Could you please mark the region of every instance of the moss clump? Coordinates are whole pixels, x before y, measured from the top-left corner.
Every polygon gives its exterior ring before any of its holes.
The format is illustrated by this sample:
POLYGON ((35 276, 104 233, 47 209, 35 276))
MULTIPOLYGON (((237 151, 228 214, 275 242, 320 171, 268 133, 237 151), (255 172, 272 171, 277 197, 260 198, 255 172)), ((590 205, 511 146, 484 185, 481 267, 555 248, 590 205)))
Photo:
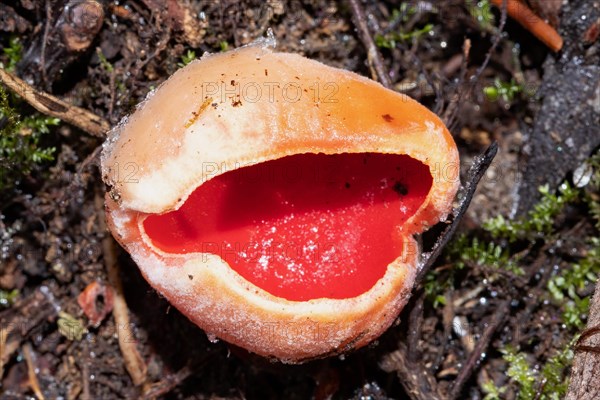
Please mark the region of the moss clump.
POLYGON ((9 39, 8 46, 3 49, 3 52, 6 57, 6 65, 0 65, 2 67, 6 70, 10 72, 14 71, 17 63, 21 60, 23 51, 23 47, 18 37, 14 36, 9 39))
MULTIPOLYGON (((517 400, 522 400, 536 399, 545 400, 558 400, 565 397, 568 386, 568 370, 573 359, 573 354, 572 347, 577 338, 567 344, 564 348, 548 359, 546 363, 540 368, 532 368, 527 359, 525 354, 517 351, 512 346, 507 346, 502 350, 503 358, 508 364, 507 374, 517 386, 518 390, 517 400)), ((492 389, 493 384, 489 383, 487 388, 490 393, 504 393, 508 389, 505 387, 492 389)), ((492 397, 485 399, 492 399, 492 397)))
MULTIPOLYGON (((504 275, 508 274, 514 277, 524 275, 524 270, 519 265, 519 254, 511 254, 505 243, 482 240, 476 237, 469 239, 466 235, 461 235, 451 243, 446 251, 448 259, 453 263, 453 268, 443 276, 431 270, 425 279, 424 288, 427 296, 434 305, 445 304, 445 299, 441 294, 452 285, 456 271, 462 270, 466 266, 477 267, 504 275)), ((500 239, 511 243, 521 240, 533 242, 537 240, 548 240, 555 232, 554 226, 556 218, 563 210, 566 205, 578 201, 583 197, 582 192, 565 182, 560 186, 558 194, 551 193, 547 185, 539 188, 542 198, 529 213, 527 217, 509 220, 500 215, 483 223, 484 229, 490 233, 493 239, 500 239)), ((600 206, 593 202, 589 206, 591 210, 596 206, 600 211, 600 206)), ((577 308, 581 308, 586 305, 582 302, 577 308)))
POLYGON ((181 62, 178 63, 178 67, 182 68, 183 67, 184 67, 196 59, 196 55, 195 51, 191 50, 187 50, 187 52, 181 56, 181 62))
POLYGON ((590 181, 591 190, 585 192, 584 201, 588 206, 591 214, 595 221, 595 226, 600 231, 600 162, 600 151, 586 161, 585 166, 592 170, 590 181))
MULTIPOLYGON (((597 234, 600 224, 600 152, 586 161, 580 172, 574 174, 574 185, 564 182, 555 194, 546 186, 541 187, 542 198, 525 217, 512 220, 499 216, 484 223, 485 232, 479 232, 479 237, 460 235, 445 250, 445 266, 433 271, 426 276, 424 288, 428 298, 435 306, 446 303, 446 294, 459 280, 462 275, 479 273, 486 276, 487 284, 499 285, 505 289, 513 285, 514 279, 524 274, 526 265, 541 248, 560 248, 561 231, 565 231, 558 222, 565 213, 566 205, 576 205, 589 219, 596 228, 587 223, 579 226, 588 238, 582 237, 581 242, 586 244, 581 256, 575 261, 563 259, 551 273, 545 291, 541 296, 539 305, 548 309, 550 313, 561 316, 563 326, 559 329, 561 337, 571 337, 584 328, 590 302, 589 293, 600 275, 600 239, 597 234), (508 283, 503 285, 501 281, 506 278, 508 283)), ((530 399, 563 399, 568 387, 568 372, 573 356, 572 348, 576 338, 568 344, 557 349, 552 357, 536 356, 527 352, 527 348, 504 347, 501 351, 506 364, 506 375, 511 378, 511 382, 501 386, 490 380, 481 385, 486 400, 498 400, 503 398, 530 399)), ((537 335, 533 332, 532 340, 520 345, 530 346, 537 335)), ((541 276, 536 275, 532 280, 540 280, 541 276)))
MULTIPOLYGON (((385 35, 379 34, 375 36, 375 42, 378 47, 391 49, 396 47, 398 43, 405 42, 413 40, 417 40, 430 32, 435 28, 434 24, 429 23, 420 28, 416 27, 410 31, 404 31, 401 28, 397 31, 386 33, 385 35)), ((409 22, 418 12, 426 12, 436 14, 438 11, 436 7, 419 10, 418 6, 413 6, 406 2, 402 2, 399 9, 394 9, 390 19, 390 23, 393 24, 400 22, 399 26, 409 22)))
POLYGON ((16 301, 20 294, 18 289, 14 289, 10 291, 0 290, 0 308, 4 307, 7 308, 13 305, 16 301))
POLYGON ((55 150, 55 147, 41 148, 39 142, 42 135, 49 133, 49 127, 58 125, 60 119, 48 117, 38 114, 22 118, 9 103, 9 96, 4 88, 0 85, 0 192, 11 188, 25 175, 31 173, 34 168, 45 161, 52 161, 55 150))
POLYGON ((496 102, 500 99, 507 103, 510 103, 514 101, 517 95, 524 92, 524 87, 514 81, 514 79, 509 82, 500 81, 497 77, 494 81, 493 85, 487 86, 483 88, 483 92, 488 100, 492 102, 496 102))
POLYGON ((451 287, 457 271, 463 270, 466 267, 478 267, 483 269, 490 273, 492 279, 496 279, 498 275, 510 274, 513 276, 520 276, 524 275, 524 270, 518 264, 518 257, 509 255, 509 252, 500 245, 493 242, 487 242, 474 238, 469 239, 466 235, 461 234, 449 244, 446 253, 453 262, 453 268, 447 272, 446 276, 441 277, 434 271, 428 273, 425 278, 424 288, 427 298, 433 303, 434 307, 446 303, 445 297, 440 294, 451 287))
POLYGON ((508 271, 517 276, 525 275, 523 269, 517 265, 517 260, 510 255, 509 252, 500 245, 493 242, 488 242, 480 241, 477 237, 469 240, 465 235, 461 235, 450 245, 449 252, 450 256, 456 260, 455 267, 462 269, 466 265, 475 265, 485 267, 498 268, 504 271, 508 271))
POLYGON ((551 193, 549 187, 545 185, 539 188, 542 198, 529 213, 527 217, 521 218, 514 220, 507 220, 501 215, 484 222, 484 228, 491 233, 494 238, 501 238, 506 239, 510 242, 514 242, 520 239, 533 240, 545 237, 552 234, 554 230, 554 225, 556 218, 568 203, 572 203, 578 200, 580 195, 579 191, 566 182, 559 187, 559 194, 551 193))
POLYGON ((482 29, 490 32, 495 29, 495 19, 490 2, 487 0, 465 0, 465 4, 470 15, 475 19, 482 29))
POLYGON ((587 314, 589 307, 590 297, 583 297, 578 294, 586 287, 595 283, 600 275, 600 238, 595 237, 589 240, 590 248, 584 258, 578 262, 571 265, 569 268, 563 269, 548 282, 548 289, 555 303, 564 307, 563 322, 568 328, 582 329, 585 325, 584 320, 582 316, 587 314))

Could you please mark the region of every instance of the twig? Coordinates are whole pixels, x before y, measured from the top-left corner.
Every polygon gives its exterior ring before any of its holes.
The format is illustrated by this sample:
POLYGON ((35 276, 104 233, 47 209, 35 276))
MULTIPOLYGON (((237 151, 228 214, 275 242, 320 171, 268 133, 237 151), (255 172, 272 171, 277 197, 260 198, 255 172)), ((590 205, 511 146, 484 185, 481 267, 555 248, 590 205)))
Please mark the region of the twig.
POLYGON ((50 298, 44 291, 48 289, 46 286, 41 286, 28 296, 20 300, 10 308, 0 313, 0 379, 4 374, 4 367, 8 362, 13 354, 20 348, 22 342, 28 339, 35 327, 42 325, 45 321, 55 316, 57 311, 50 298))
POLYGON ((436 99, 435 108, 433 109, 434 113, 439 115, 444 106, 444 98, 443 98, 441 85, 435 83, 431 75, 426 69, 419 57, 413 52, 408 51, 403 45, 402 47, 403 51, 405 51, 410 54, 413 61, 416 64, 427 83, 432 89, 435 93, 436 99))
POLYGON ((432 373, 436 373, 446 358, 452 335, 453 321, 456 314, 454 305, 452 299, 454 295, 454 288, 450 288, 446 295, 445 294, 446 303, 443 308, 442 313, 443 333, 442 340, 437 349, 437 353, 432 362, 430 370, 432 373))
MULTIPOLYGON (((123 356, 125 367, 131 377, 133 383, 137 386, 145 383, 147 369, 143 360, 136 347, 135 341, 131 340, 130 335, 126 332, 121 332, 122 328, 126 330, 130 329, 129 311, 125 299, 122 285, 119 274, 119 269, 116 257, 116 250, 113 239, 108 233, 102 240, 103 255, 108 274, 108 279, 113 289, 114 294, 113 313, 118 331, 118 340, 120 349, 123 356)), ((95 200, 95 205, 100 215, 99 222, 100 230, 106 234, 106 228, 103 209, 103 199, 96 193, 95 200)))
POLYGON ((178 371, 172 374, 168 375, 163 378, 158 382, 152 384, 145 387, 141 397, 143 399, 155 399, 161 396, 165 395, 178 386, 192 374, 193 371, 188 364, 182 368, 178 371))
MULTIPOLYGON (((520 330, 525 326, 527 326, 527 322, 531 320, 531 315, 539 305, 539 302, 535 300, 541 298, 546 289, 549 280, 552 274, 552 268, 542 268, 549 265, 554 265, 557 260, 553 256, 549 261, 546 252, 554 246, 549 242, 540 249, 539 255, 530 266, 527 276, 523 279, 513 280, 513 288, 523 290, 527 290, 533 301, 528 302, 525 308, 517 315, 513 318, 514 322, 513 345, 518 346, 520 342, 525 342, 525 336, 520 330), (539 274, 541 276, 532 290, 527 284, 539 274)), ((516 297, 515 293, 512 297, 516 297)))
POLYGON ((421 359, 413 363, 408 360, 407 349, 407 345, 399 342, 397 350, 383 357, 379 365, 382 370, 389 372, 395 371, 406 393, 414 400, 441 400, 444 398, 439 392, 437 381, 426 369, 421 359))
POLYGON ((424 301, 425 294, 422 289, 409 315, 408 333, 407 342, 408 346, 407 353, 408 362, 413 363, 418 361, 418 356, 420 355, 418 342, 421 337, 423 317, 424 301))
POLYGON ((463 88, 467 72, 467 67, 469 60, 471 45, 471 41, 467 37, 463 44, 463 50, 460 76, 458 82, 458 89, 453 95, 444 113, 443 120, 451 131, 456 118, 458 107, 465 93, 472 90, 470 86, 466 91, 463 88))
POLYGON ((40 66, 43 84, 47 86, 48 84, 47 79, 46 68, 45 64, 46 64, 45 58, 46 50, 50 28, 52 21, 51 3, 49 0, 45 0, 46 18, 43 36, 42 38, 42 42, 40 56, 40 66))
POLYGON ((89 400, 92 398, 90 392, 89 375, 89 351, 88 344, 87 340, 83 340, 83 358, 80 362, 81 373, 82 383, 82 391, 81 400, 89 400))
POLYGON ((168 44, 171 37, 171 28, 167 25, 164 33, 160 39, 156 42, 156 46, 154 51, 144 59, 138 59, 132 71, 131 77, 135 78, 148 63, 166 49, 168 44))
MULTIPOLYGON (((526 307, 511 319, 514 326, 512 337, 512 345, 518 348, 519 344, 527 341, 527 336, 520 331, 523 327, 527 326, 527 322, 531 320, 531 316, 535 309, 539 306, 539 302, 534 299, 540 299, 547 290, 547 285, 553 273, 553 269, 547 267, 550 265, 556 265, 558 261, 555 252, 557 246, 556 242, 548 241, 538 250, 537 255, 534 261, 530 263, 525 276, 516 278, 511 278, 512 288, 516 292, 511 296, 514 298, 518 296, 517 291, 527 290, 529 297, 532 301, 526 301, 526 307), (535 279, 535 285, 532 289, 530 282, 535 279)), ((582 220, 563 234, 566 237, 577 237, 586 221, 582 220)))
POLYGON ((560 51, 563 45, 563 40, 556 30, 536 15, 527 5, 520 1, 516 0, 492 0, 492 2, 499 7, 502 7, 504 1, 507 1, 507 11, 509 15, 553 51, 556 52, 560 51))
POLYGON ((26 361, 27 366, 28 378, 28 382, 31 389, 34 393, 38 400, 45 400, 44 396, 40 388, 36 373, 36 369, 33 351, 29 343, 25 343, 22 348, 24 357, 26 361))
POLYGON ((573 347, 575 351, 586 351, 591 352, 600 353, 600 347, 596 346, 582 345, 581 343, 586 339, 591 336, 595 335, 600 334, 600 325, 586 329, 577 340, 577 344, 573 347))
POLYGON ((116 73, 115 69, 112 69, 110 73, 109 82, 110 98, 108 106, 108 114, 112 119, 114 109, 116 93, 115 84, 116 86, 116 73))
POLYGON ((480 180, 487 169, 490 165, 497 153, 498 148, 498 144, 494 141, 488 148, 483 155, 475 158, 467 174, 467 182, 462 194, 462 197, 459 204, 452 213, 453 218, 452 222, 448 225, 440 235, 433 248, 428 254, 423 257, 422 261, 423 265, 419 273, 416 278, 416 284, 420 283, 455 232, 462 217, 466 211, 473 197, 475 191, 480 180))
POLYGON ((504 319, 508 311, 511 299, 506 299, 498 307, 493 317, 469 356, 464 366, 461 370, 450 390, 448 397, 448 399, 456 399, 460 395, 465 384, 471 376, 481 359, 482 354, 488 346, 494 334, 504 319))
POLYGON ((501 40, 503 30, 506 24, 507 17, 507 13, 506 0, 500 0, 501 16, 500 23, 491 46, 487 53, 483 63, 481 65, 477 70, 472 80, 473 84, 477 82, 479 78, 489 63, 494 52, 501 40))
POLYGON ((367 25, 364 11, 358 0, 349 0, 349 2, 358 32, 360 38, 367 50, 368 63, 374 80, 377 76, 384 87, 391 88, 392 84, 379 52, 370 33, 367 25))
POLYGON ((86 184, 86 182, 83 176, 84 171, 91 165, 95 165, 100 168, 99 156, 102 149, 102 145, 99 145, 81 162, 78 168, 74 179, 68 187, 72 188, 76 185, 82 186, 86 184))
POLYGON ((585 345, 579 345, 574 348, 575 351, 584 352, 590 352, 600 354, 600 347, 597 347, 585 345))
MULTIPOLYGON (((495 51, 501 40, 503 31, 507 20, 507 8, 505 5, 506 0, 500 0, 501 17, 499 26, 496 32, 491 46, 487 53, 483 62, 471 78, 467 90, 463 90, 461 85, 459 88, 458 92, 455 96, 456 101, 453 100, 446 110, 443 119, 447 126, 453 126, 459 109, 458 104, 460 104, 465 94, 467 94, 471 92, 480 78, 483 72, 489 63, 493 54, 495 51)), ((463 48, 463 53, 466 51, 463 48)))
POLYGON ((164 396, 178 386, 189 377, 195 374, 219 353, 211 350, 199 359, 188 362, 186 365, 176 372, 165 376, 160 381, 150 384, 144 385, 140 398, 149 400, 164 396))
POLYGON ((74 106, 55 97, 47 93, 38 90, 12 74, 5 70, 0 68, 0 82, 20 96, 32 106, 39 111, 47 115, 58 118, 94 136, 103 137, 110 128, 110 124, 103 118, 85 109, 74 106))
POLYGON ((132 399, 136 397, 126 394, 127 392, 132 393, 136 393, 140 391, 129 387, 126 388, 122 386, 121 382, 113 379, 108 375, 101 375, 99 374, 95 376, 94 382, 99 385, 109 388, 109 389, 116 394, 112 398, 132 399))

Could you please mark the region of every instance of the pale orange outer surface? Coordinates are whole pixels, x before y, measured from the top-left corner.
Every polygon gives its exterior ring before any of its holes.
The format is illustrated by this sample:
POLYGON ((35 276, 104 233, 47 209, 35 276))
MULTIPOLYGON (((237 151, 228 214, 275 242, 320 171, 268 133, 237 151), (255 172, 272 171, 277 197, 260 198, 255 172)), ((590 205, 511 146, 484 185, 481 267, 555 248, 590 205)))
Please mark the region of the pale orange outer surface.
POLYGON ((377 83, 353 73, 329 67, 294 54, 277 53, 263 46, 256 45, 205 57, 176 72, 131 116, 112 131, 102 154, 103 178, 112 188, 106 199, 107 217, 112 234, 131 255, 150 284, 184 314, 208 333, 261 355, 291 363, 342 352, 365 345, 377 337, 391 325, 408 299, 418 267, 419 249, 413 236, 446 217, 459 185, 458 171, 459 161, 455 143, 444 125, 432 112, 406 96, 387 90, 377 83), (351 299, 319 299, 297 302, 276 297, 247 281, 234 271, 217 255, 202 253, 180 255, 166 254, 153 247, 143 231, 141 221, 148 213, 162 213, 178 208, 196 187, 217 175, 238 168, 301 153, 365 153, 407 154, 429 166, 433 179, 432 187, 422 206, 400 229, 406 237, 405 252, 389 265, 384 276, 366 293, 351 299))

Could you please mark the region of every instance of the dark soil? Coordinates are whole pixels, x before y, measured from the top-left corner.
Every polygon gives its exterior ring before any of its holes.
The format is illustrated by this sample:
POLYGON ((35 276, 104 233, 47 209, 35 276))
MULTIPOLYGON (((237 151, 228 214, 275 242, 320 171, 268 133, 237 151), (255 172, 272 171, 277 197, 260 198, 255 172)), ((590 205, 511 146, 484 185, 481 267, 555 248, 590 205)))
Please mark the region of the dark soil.
MULTIPOLYGON (((563 348, 574 335, 561 325, 559 307, 543 300, 548 277, 582 255, 585 238, 598 235, 584 207, 569 207, 557 223, 562 241, 523 246, 525 277, 506 275, 491 281, 487 270, 478 265, 459 272, 452 288, 443 294, 448 304, 435 307, 419 288, 395 325, 373 344, 344 356, 293 366, 270 362, 222 342, 211 343, 205 334, 166 302, 145 281, 127 253, 118 249, 118 261, 132 326, 117 326, 110 313, 96 326, 91 324, 76 299, 94 280, 108 286, 102 243, 107 234, 98 222, 102 215, 97 199, 105 195, 97 157, 102 140, 63 123, 42 139, 42 145, 57 147, 55 159, 22 178, 11 190, 0 194, 0 289, 19 292, 15 304, 0 305, 1 398, 92 399, 135 398, 196 399, 356 399, 453 398, 447 395, 473 351, 484 352, 457 398, 484 398, 482 383, 490 379, 498 386, 508 384, 500 348, 510 343, 529 353, 532 363, 543 363, 554 350, 563 348), (124 366, 117 335, 126 335, 134 341, 147 367, 146 384, 135 386, 124 366), (60 311, 84 322, 87 332, 80 338, 59 331, 60 311), (456 321, 465 321, 465 336, 456 332, 456 321), (473 348, 486 333, 488 342, 484 349, 473 348), (494 323, 498 329, 485 332, 494 323)), ((474 236, 482 235, 481 222, 498 214, 525 213, 537 199, 537 186, 549 182, 553 190, 600 145, 599 43, 593 31, 600 12, 595 2, 573 0, 557 14, 537 0, 532 2, 560 23, 566 48, 554 55, 518 24, 508 18, 503 35, 486 68, 478 74, 495 38, 494 30, 483 27, 473 19, 462 0, 418 3, 417 13, 404 19, 392 13, 401 6, 382 1, 363 3, 371 33, 411 32, 432 24, 430 32, 380 50, 394 88, 407 93, 446 119, 457 142, 464 171, 495 139, 501 151, 481 182, 459 230, 474 236), (488 101, 481 90, 496 80, 518 80, 528 90, 511 100, 488 101), (462 56, 466 38, 472 45, 467 63, 462 56)), ((344 1, 185 0, 181 1, 136 0, 98 1, 0 1, 0 48, 8 48, 10 38, 18 37, 25 51, 14 72, 36 88, 94 112, 114 124, 133 111, 146 94, 176 71, 189 49, 197 55, 245 45, 273 28, 279 51, 299 53, 322 62, 371 77, 365 47, 356 32, 350 5, 344 1)), ((452 260, 445 255, 436 263, 436 271, 452 269, 452 260)), ((22 102, 18 111, 27 116, 34 111, 22 102)), ((515 398, 516 387, 510 386, 505 398, 515 398)), ((501 19, 500 11, 493 9, 496 27, 501 19)), ((108 299, 100 298, 96 308, 102 309, 108 299)), ((67 332, 78 332, 73 322, 67 332)))

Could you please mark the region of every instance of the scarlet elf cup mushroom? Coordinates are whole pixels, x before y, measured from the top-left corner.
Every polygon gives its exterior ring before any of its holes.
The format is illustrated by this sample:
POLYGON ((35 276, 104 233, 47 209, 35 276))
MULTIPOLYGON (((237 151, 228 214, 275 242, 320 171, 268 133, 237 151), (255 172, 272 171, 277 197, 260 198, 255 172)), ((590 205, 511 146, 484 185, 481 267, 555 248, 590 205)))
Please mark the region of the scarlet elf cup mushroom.
POLYGON ((172 304, 207 333, 258 354, 290 363, 340 353, 366 345, 389 327, 408 300, 419 265, 419 246, 413 237, 447 216, 459 184, 457 148, 447 129, 435 115, 417 102, 356 74, 295 55, 275 52, 271 40, 267 39, 233 51, 205 56, 176 72, 111 132, 102 152, 103 177, 110 189, 106 197, 107 221, 112 234, 130 254, 149 283, 172 304))

